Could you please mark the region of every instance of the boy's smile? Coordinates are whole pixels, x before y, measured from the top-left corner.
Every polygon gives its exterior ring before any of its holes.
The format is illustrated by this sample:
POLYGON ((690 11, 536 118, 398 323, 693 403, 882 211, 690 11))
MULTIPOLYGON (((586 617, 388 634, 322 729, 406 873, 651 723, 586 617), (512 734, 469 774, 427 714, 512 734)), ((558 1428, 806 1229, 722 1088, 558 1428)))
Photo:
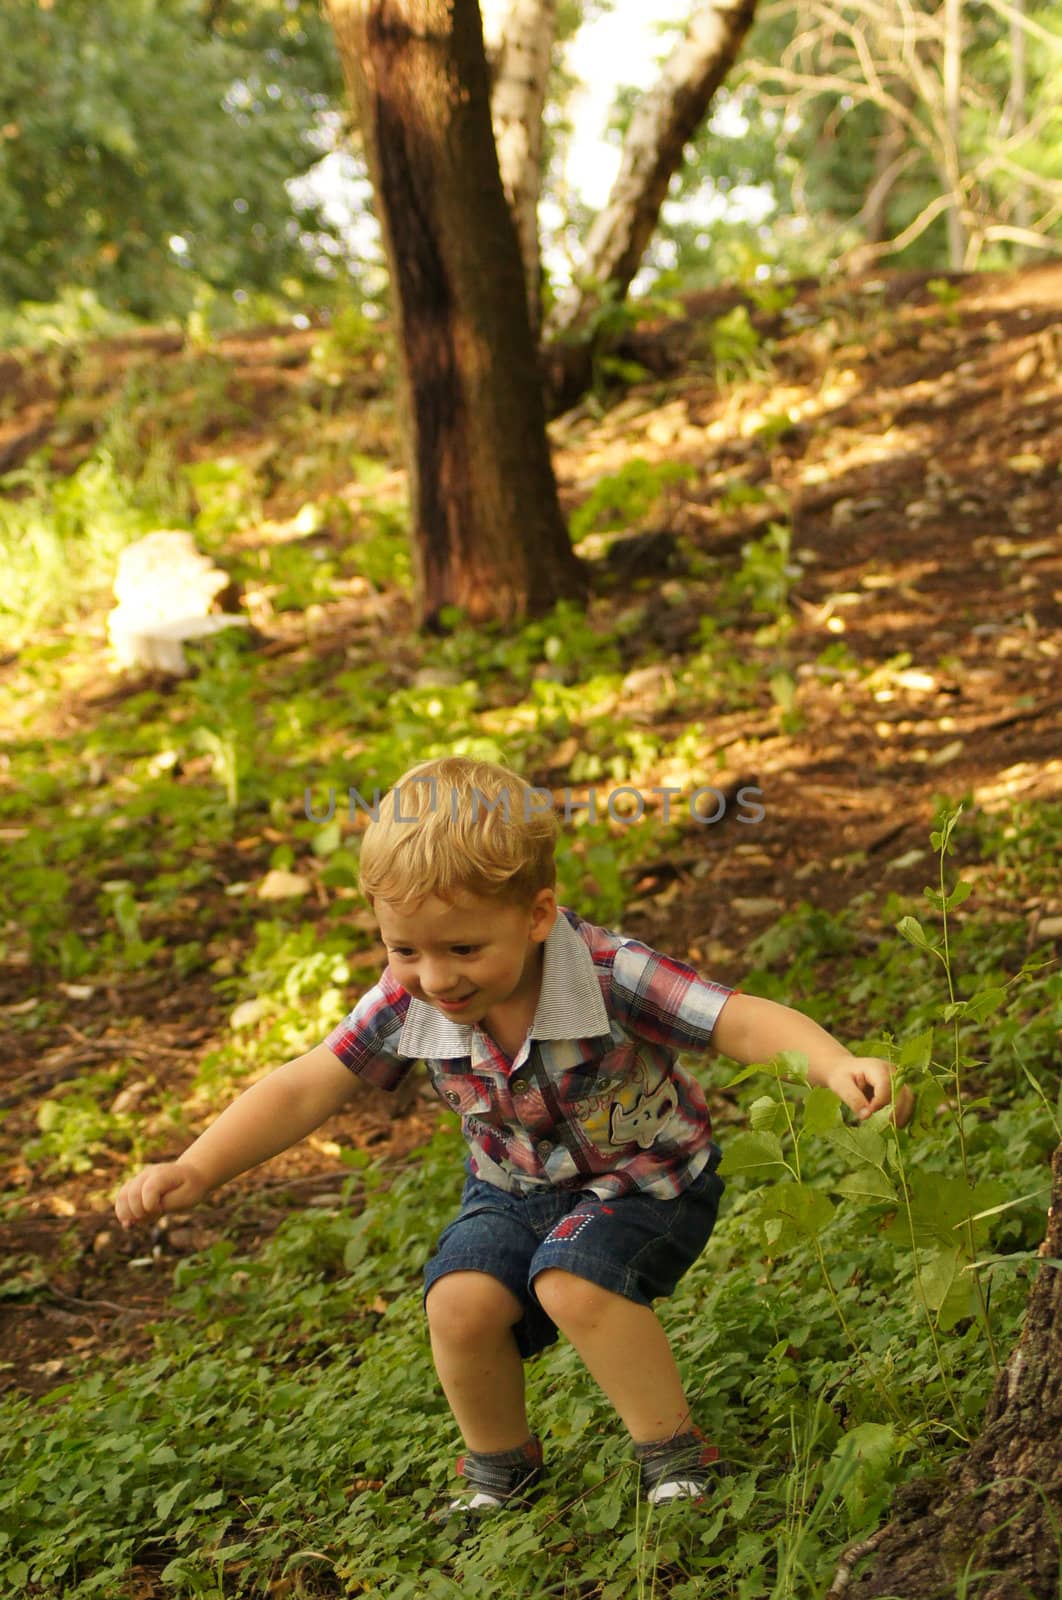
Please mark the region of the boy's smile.
POLYGON ((494 1020, 500 1024, 526 1012, 528 1022, 537 1001, 541 970, 541 949, 558 913, 553 890, 543 889, 526 908, 466 893, 451 904, 434 896, 399 904, 377 899, 374 907, 393 976, 411 995, 463 1024, 494 1020))

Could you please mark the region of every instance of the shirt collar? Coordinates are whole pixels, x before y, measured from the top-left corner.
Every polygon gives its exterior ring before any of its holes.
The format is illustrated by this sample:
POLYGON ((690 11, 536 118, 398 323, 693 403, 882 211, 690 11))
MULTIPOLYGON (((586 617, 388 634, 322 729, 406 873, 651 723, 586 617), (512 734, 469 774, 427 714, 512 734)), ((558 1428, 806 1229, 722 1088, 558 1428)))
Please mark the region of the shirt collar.
MULTIPOLYGON (((570 924, 561 907, 545 944, 542 983, 531 1031, 533 1039, 567 1039, 591 1037, 610 1032, 609 1018, 602 998, 593 959, 585 942, 570 924)), ((473 1055, 476 1030, 472 1025, 453 1022, 427 1003, 411 998, 398 1046, 399 1054, 416 1059, 447 1059, 473 1055)))

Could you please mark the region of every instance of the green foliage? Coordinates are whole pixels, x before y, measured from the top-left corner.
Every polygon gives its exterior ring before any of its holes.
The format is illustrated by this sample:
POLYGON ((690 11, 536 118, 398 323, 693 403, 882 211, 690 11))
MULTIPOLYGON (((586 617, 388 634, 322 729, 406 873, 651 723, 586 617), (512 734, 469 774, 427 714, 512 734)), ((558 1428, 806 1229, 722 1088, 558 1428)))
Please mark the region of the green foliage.
MULTIPOLYGON (((787 524, 771 521, 763 537, 743 544, 741 565, 729 578, 729 589, 736 602, 749 607, 757 613, 780 619, 786 614, 791 583, 801 575, 803 568, 790 556, 791 530, 787 524)), ((791 709, 780 687, 776 697, 786 710, 791 709)))
POLYGON ((715 320, 708 332, 708 343, 715 365, 717 381, 721 386, 762 373, 764 365, 761 337, 751 322, 747 306, 739 304, 723 316, 715 320))
POLYGON ((339 307, 312 347, 310 361, 311 371, 331 388, 340 386, 352 371, 363 368, 367 359, 379 351, 381 342, 379 322, 368 316, 360 304, 349 304, 339 307))
POLYGON ((20 348, 26 350, 57 349, 74 349, 88 339, 117 338, 140 326, 136 319, 104 306, 92 289, 65 284, 58 287, 56 300, 51 303, 29 301, 12 311, 0 306, 0 348, 20 348))
POLYGON ((39 462, 0 478, 0 489, 30 489, 29 495, 0 501, 0 553, 6 577, 0 597, 0 637, 15 645, 33 637, 41 626, 71 617, 87 595, 106 589, 112 583, 119 550, 153 526, 151 514, 139 501, 129 482, 119 474, 109 453, 103 451, 65 479, 47 477, 39 462))
POLYGON ((117 1071, 89 1074, 42 1100, 37 1112, 37 1122, 41 1136, 28 1142, 22 1151, 25 1161, 46 1176, 58 1173, 85 1173, 91 1171, 96 1157, 115 1143, 133 1137, 137 1120, 129 1113, 114 1113, 105 1102, 112 1099, 121 1082, 123 1072, 117 1071))
MULTIPOLYGON (((772 969, 842 1036, 861 1018, 857 1053, 889 1054, 918 1097, 911 1128, 897 1132, 883 1113, 853 1124, 831 1091, 807 1086, 804 1060, 790 1052, 732 1079, 741 1129, 721 1131, 729 1193, 706 1254, 662 1310, 693 1406, 735 1470, 693 1531, 685 1514, 638 1505, 633 1466, 607 1404, 565 1341, 528 1368, 529 1402, 555 1469, 533 1513, 458 1542, 457 1530, 428 1520, 446 1485, 457 1440, 431 1367, 420 1304, 420 1263, 457 1204, 462 1146, 454 1117, 398 1171, 345 1151, 351 1175, 335 1200, 293 1211, 261 1249, 242 1256, 228 1239, 175 1265, 173 1316, 155 1327, 152 1355, 120 1366, 108 1351, 42 1400, 0 1400, 0 1588, 54 1600, 124 1593, 134 1565, 150 1560, 174 1596, 265 1593, 277 1581, 416 1599, 423 1593, 517 1596, 563 1590, 573 1548, 583 1584, 622 1600, 662 1587, 693 1600, 707 1582, 751 1600, 779 1600, 826 1591, 841 1547, 875 1530, 900 1484, 942 1466, 978 1425, 996 1362, 1019 1330, 1047 1202, 1046 1159, 1058 1138, 1062 1108, 1029 1086, 1013 1061, 1048 1081, 1062 992, 1057 972, 1035 968, 999 981, 1013 933, 944 861, 980 853, 1017 893, 1062 830, 1060 808, 1038 805, 999 819, 942 806, 932 837, 941 868, 920 918, 909 901, 879 897, 835 915, 804 905, 761 938, 747 992, 771 990, 772 969), (900 927, 866 945, 861 918, 876 913, 900 927)), ((261 1005, 202 1066, 194 1093, 221 1104, 251 1067, 306 1046, 340 1015, 363 935, 341 925, 326 935, 297 914, 252 922, 238 963, 215 963, 225 1001, 261 1005)), ((137 1139, 136 1117, 107 1109, 122 1078, 118 1067, 57 1088, 44 1102, 25 1157, 43 1172, 86 1171, 103 1147, 137 1139)), ((559 862, 562 897, 610 920, 621 912, 640 850, 637 826, 618 835, 584 822, 565 830, 559 862)), ((145 885, 155 904, 196 886, 193 863, 145 885)), ((28 1304, 43 1288, 34 1274, 8 1262, 9 1291, 28 1304)), ((135 939, 143 917, 131 906, 115 910, 119 931, 135 939)), ((408 698, 402 717, 431 716, 425 699, 408 698)), ((149 703, 133 711, 152 744, 149 703)), ((273 864, 293 864, 281 845, 273 864)))
POLYGON ((950 326, 958 325, 959 317, 956 304, 961 298, 961 290, 946 278, 935 278, 928 281, 926 287, 943 310, 945 319, 950 326))
POLYGON ((188 647, 189 660, 199 668, 187 685, 188 696, 197 708, 187 728, 191 748, 205 752, 214 776, 224 790, 226 810, 233 816, 241 804, 254 764, 254 747, 262 731, 263 713, 255 698, 255 672, 253 662, 249 660, 245 640, 237 629, 217 635, 211 642, 188 647))
POLYGON ((966 265, 993 267, 1022 259, 1023 242, 1007 232, 1020 224, 1021 171, 1026 172, 1029 220, 1043 221, 1044 237, 1058 241, 1060 224, 1053 208, 1034 198, 1062 179, 1062 51, 1054 9, 1044 0, 1025 7, 1025 106, 1018 108, 1012 72, 1015 30, 1005 7, 962 7, 962 104, 958 160, 962 175, 970 260, 949 263, 946 220, 940 204, 946 160, 940 138, 943 98, 941 13, 931 7, 921 19, 917 46, 862 7, 839 4, 821 19, 801 0, 759 11, 738 64, 695 137, 671 198, 689 203, 668 206, 648 256, 682 272, 686 288, 735 280, 748 283, 771 274, 827 273, 846 250, 911 233, 900 251, 885 253, 890 264, 927 268, 966 265), (883 189, 880 232, 870 232, 876 207, 868 203, 882 174, 885 151, 894 163, 894 180, 883 189), (879 101, 885 94, 899 110, 893 118, 879 101), (874 64, 873 83, 865 75, 868 61, 874 64), (1023 138, 1016 118, 1022 114, 1027 131, 1023 138))
MULTIPOLYGON (((883 1118, 851 1125, 830 1093, 801 1083, 793 1057, 715 1095, 727 1071, 689 1061, 712 1100, 730 1174, 722 1218, 704 1257, 662 1309, 696 1413, 736 1469, 693 1526, 682 1509, 646 1513, 617 1421, 566 1342, 529 1367, 530 1404, 555 1470, 535 1511, 465 1539, 429 1521, 459 1444, 433 1374, 420 1305, 419 1266, 457 1202, 462 1152, 454 1119, 400 1172, 344 1149, 350 1180, 328 1204, 304 1206, 305 1189, 269 1196, 292 1215, 253 1253, 228 1238, 176 1265, 174 1315, 156 1326, 148 1358, 104 1347, 41 1400, 0 1400, 0 1592, 66 1600, 131 1593, 146 1571, 176 1597, 294 1592, 520 1597, 565 1592, 628 1600, 654 1593, 793 1600, 827 1592, 841 1547, 876 1531, 899 1485, 945 1466, 979 1425, 995 1366, 1019 1332, 1044 1221, 1046 1159, 1061 1133, 1055 1066, 1062 983, 1051 949, 1028 948, 1025 912, 1062 840, 1062 811, 1049 802, 958 813, 950 800, 933 825, 941 872, 920 900, 889 892, 890 877, 840 911, 805 901, 755 940, 742 988, 801 1006, 862 1053, 888 1054, 918 1094, 915 1121, 898 1135, 883 1118)), ((743 658, 729 635, 728 609, 782 621, 793 576, 786 522, 745 548, 736 576, 709 566, 719 599, 651 721, 631 714, 622 668, 630 648, 596 607, 567 606, 505 634, 461 619, 397 675, 371 642, 248 656, 238 636, 203 647, 193 680, 110 699, 58 737, 38 726, 39 709, 98 667, 98 645, 70 631, 22 646, 17 736, 5 752, 0 818, 11 823, 0 890, 0 939, 41 1004, 7 1012, 4 1026, 29 1049, 57 1019, 52 982, 194 972, 220 1010, 215 1043, 166 1120, 112 1109, 132 1067, 118 1061, 48 1090, 20 1153, 35 1177, 100 1170, 107 1151, 172 1152, 174 1127, 228 1101, 246 1077, 317 1042, 377 970, 371 929, 351 917, 358 844, 343 807, 324 825, 303 815, 305 782, 385 786, 413 761, 446 750, 486 754, 551 782, 649 784, 671 769, 710 783, 715 731, 708 707, 763 706, 768 690, 782 717, 800 716, 796 664, 743 658), (337 893, 264 905, 254 892, 268 867, 285 867, 337 893)), ((262 484, 234 455, 174 468, 166 469, 198 534, 248 580, 265 579, 298 605, 328 599, 349 573, 390 587, 401 574, 402 510, 325 500, 279 544, 253 542, 262 484)), ((670 856, 681 832, 576 815, 563 828, 558 864, 561 899, 603 923, 622 921, 648 857, 670 856)), ((70 554, 110 495, 132 531, 149 499, 130 434, 124 465, 52 483, 39 462, 20 508, 27 519, 66 486, 85 499, 66 529, 70 554)), ((665 482, 639 468, 595 506, 602 535, 649 514, 665 482)), ((19 1260, 5 1262, 0 1296, 31 1305, 47 1286, 19 1260)), ((814 664, 825 678, 857 676, 860 662, 837 640, 814 664)), ((736 506, 770 498, 736 479, 724 498, 736 506)), ((170 1256, 139 1257, 134 1272, 168 1275, 170 1256)), ((168 408, 139 391, 159 429, 168 408)), ((231 1232, 248 1220, 237 1195, 231 1232)), ((363 484, 380 470, 359 456, 363 484)))
MULTIPOLYGON (((523 687, 530 687, 536 675, 550 669, 566 674, 576 669, 587 678, 618 671, 619 653, 614 636, 594 626, 585 608, 570 601, 560 601, 544 617, 530 619, 515 629, 489 624, 470 624, 459 608, 448 608, 441 618, 448 632, 424 656, 429 668, 437 665, 475 679, 485 673, 511 679, 523 687)), ((537 697, 545 721, 552 706, 557 712, 552 729, 557 734, 567 730, 562 706, 566 697, 557 695, 551 682, 538 681, 532 691, 537 697)), ((607 490, 601 508, 609 498, 607 490)))
POLYGON ((338 63, 325 20, 308 0, 241 0, 215 9, 212 23, 197 0, 66 0, 57 6, 10 0, 0 24, 0 301, 56 302, 71 283, 92 292, 104 308, 155 318, 191 310, 201 283, 229 293, 300 288, 296 281, 320 276, 323 248, 336 248, 334 231, 314 209, 297 207, 284 184, 317 160, 316 125, 319 112, 340 94, 338 63))
POLYGON ((580 543, 588 534, 628 528, 643 520, 656 506, 661 496, 670 485, 686 481, 695 475, 696 469, 686 464, 664 461, 653 464, 640 457, 631 457, 616 473, 607 475, 598 480, 584 502, 571 516, 569 525, 573 543, 580 543))
POLYGON ((412 593, 413 583, 408 514, 404 506, 388 505, 382 502, 373 502, 367 509, 367 525, 356 544, 349 547, 347 555, 353 570, 379 589, 391 586, 407 593, 412 593))

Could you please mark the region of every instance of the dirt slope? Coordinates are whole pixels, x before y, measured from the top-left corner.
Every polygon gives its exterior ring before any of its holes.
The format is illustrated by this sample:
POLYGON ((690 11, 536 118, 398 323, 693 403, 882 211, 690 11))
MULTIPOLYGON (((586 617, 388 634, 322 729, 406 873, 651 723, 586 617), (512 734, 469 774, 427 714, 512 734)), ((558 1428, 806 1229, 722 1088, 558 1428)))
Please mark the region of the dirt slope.
MULTIPOLYGON (((698 296, 684 322, 639 330, 628 349, 652 374, 599 415, 585 404, 553 424, 558 476, 569 509, 630 458, 687 462, 693 476, 668 492, 642 532, 676 536, 701 561, 736 569, 744 546, 780 520, 791 526, 790 634, 781 644, 757 641, 763 617, 738 618, 729 635, 734 658, 751 669, 753 710, 724 716, 703 708, 722 762, 719 784, 757 783, 766 812, 759 826, 691 829, 682 852, 655 860, 650 843, 633 883, 627 930, 687 958, 721 981, 740 981, 746 940, 799 900, 833 909, 865 887, 920 891, 926 869, 904 855, 925 842, 935 796, 946 793, 990 808, 1061 791, 1059 636, 1062 556, 1062 265, 957 281, 950 293, 906 277, 804 289, 785 312, 754 310, 746 371, 720 390, 709 329, 739 296, 698 296), (768 681, 781 664, 794 680, 797 717, 784 727, 768 681), (840 643, 876 676, 817 668, 823 650, 840 643)), ((0 1140, 25 1197, 6 1212, 0 1255, 22 1257, 20 1272, 43 1281, 38 1295, 0 1308, 1 1383, 42 1393, 105 1343, 141 1347, 145 1320, 164 1311, 168 1273, 131 1267, 130 1259, 168 1261, 231 1229, 232 1197, 146 1239, 119 1238, 106 1206, 122 1169, 116 1155, 81 1177, 35 1180, 18 1155, 34 1125, 42 1075, 105 1060, 109 1050, 164 1061, 179 1086, 228 1014, 205 982, 175 995, 164 972, 105 996, 32 1050, 6 1020, 49 975, 0 963, 0 1092, 9 1105, 0 1140)), ((291 419, 308 406, 338 438, 384 380, 374 365, 329 388, 309 362, 315 330, 264 329, 222 341, 211 350, 212 406, 197 405, 179 336, 161 335, 96 347, 81 359, 0 360, 0 470, 11 470, 48 441, 56 465, 70 470, 91 448, 119 388, 137 362, 170 369, 183 458, 242 453, 263 466, 264 514, 283 517, 312 495, 344 489, 336 467, 296 486, 287 468, 298 453, 291 419)), ((647 623, 628 650, 628 706, 659 732, 682 728, 658 703, 661 684, 681 680, 710 598, 681 571, 664 571, 665 536, 603 563, 594 615, 601 626, 653 592, 647 623)), ((399 1155, 429 1132, 437 1109, 414 1091, 398 1105, 368 1096, 309 1144, 232 1188, 256 1199, 236 1227, 241 1244, 271 1229, 288 1208, 344 1177, 327 1137, 399 1155)), ((419 648, 403 596, 375 595, 377 648, 400 675, 415 667, 419 648)), ((196 916, 223 927, 227 902, 221 880, 196 916)), ((91 727, 91 698, 55 708, 67 725, 91 727)), ((1062 912, 1062 903, 1039 898, 1013 908, 1030 921, 1062 912)), ((0 695, 19 693, 19 660, 10 657, 0 673, 0 695)), ((334 635, 341 639, 346 612, 337 604, 334 635)), ((272 643, 288 649, 283 618, 272 643)))

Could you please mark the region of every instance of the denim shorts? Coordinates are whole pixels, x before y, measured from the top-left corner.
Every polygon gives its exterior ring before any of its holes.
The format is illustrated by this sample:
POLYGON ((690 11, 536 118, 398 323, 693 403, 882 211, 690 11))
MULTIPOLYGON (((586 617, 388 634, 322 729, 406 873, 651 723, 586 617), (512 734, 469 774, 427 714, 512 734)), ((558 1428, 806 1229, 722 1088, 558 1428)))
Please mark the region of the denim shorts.
POLYGON ((526 1195, 512 1194, 469 1174, 464 1184, 460 1215, 443 1230, 435 1251, 424 1266, 424 1296, 440 1277, 454 1271, 477 1270, 495 1277, 513 1292, 525 1310, 513 1329, 521 1356, 527 1360, 558 1339, 557 1327, 538 1302, 532 1282, 546 1268, 561 1268, 643 1305, 671 1294, 682 1276, 702 1252, 714 1228, 724 1183, 715 1170, 723 1152, 713 1143, 708 1165, 689 1187, 673 1200, 635 1193, 603 1200, 588 1190, 543 1189, 526 1195))

